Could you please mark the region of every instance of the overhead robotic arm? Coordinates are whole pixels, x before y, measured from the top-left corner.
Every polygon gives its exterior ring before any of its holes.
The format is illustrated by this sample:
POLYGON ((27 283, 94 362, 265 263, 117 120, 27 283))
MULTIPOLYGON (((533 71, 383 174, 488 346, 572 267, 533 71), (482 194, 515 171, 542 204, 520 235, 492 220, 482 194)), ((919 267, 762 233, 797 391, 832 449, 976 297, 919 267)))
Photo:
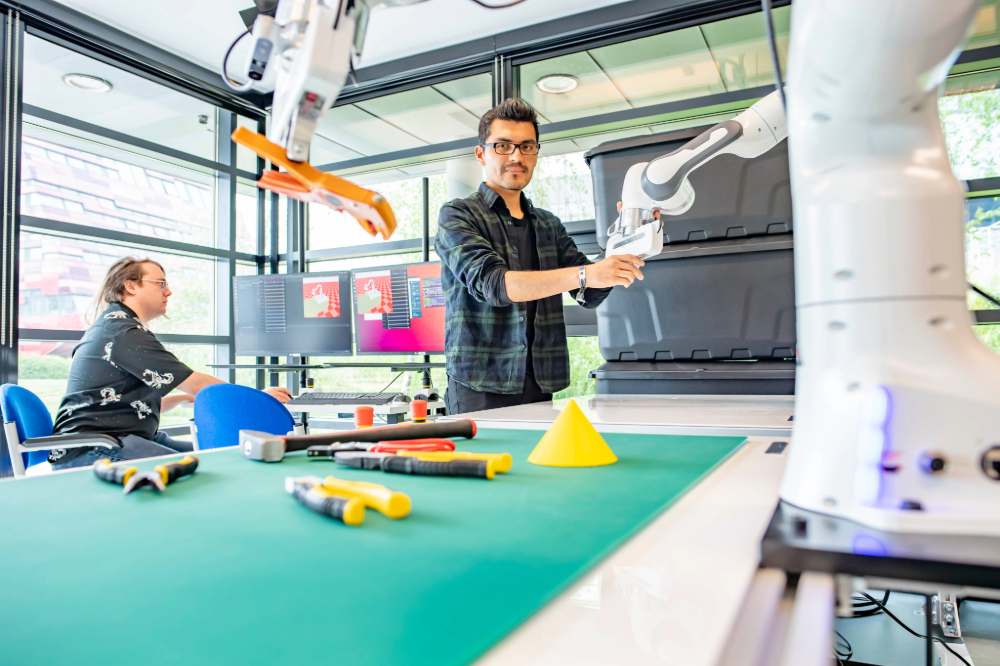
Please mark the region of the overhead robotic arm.
POLYGON ((696 195, 688 179, 691 172, 718 155, 730 154, 745 158, 753 158, 763 154, 786 138, 787 131, 780 93, 776 90, 734 118, 715 125, 676 150, 647 162, 635 164, 627 171, 622 194, 623 206, 619 217, 609 231, 607 255, 629 254, 644 259, 660 253, 663 243, 662 226, 653 214, 680 215, 691 209, 696 195))
POLYGON ((258 13, 253 23, 251 48, 243 70, 247 79, 246 83, 236 85, 226 74, 226 58, 223 63, 223 80, 236 91, 244 91, 265 78, 269 70, 276 70, 272 111, 266 138, 244 128, 236 129, 233 140, 249 148, 285 172, 266 171, 258 183, 260 187, 303 201, 319 203, 353 215, 368 233, 389 239, 396 225, 394 215, 389 205, 381 195, 309 166, 310 146, 320 118, 334 103, 362 49, 370 12, 374 7, 415 4, 423 0, 255 0, 258 13))

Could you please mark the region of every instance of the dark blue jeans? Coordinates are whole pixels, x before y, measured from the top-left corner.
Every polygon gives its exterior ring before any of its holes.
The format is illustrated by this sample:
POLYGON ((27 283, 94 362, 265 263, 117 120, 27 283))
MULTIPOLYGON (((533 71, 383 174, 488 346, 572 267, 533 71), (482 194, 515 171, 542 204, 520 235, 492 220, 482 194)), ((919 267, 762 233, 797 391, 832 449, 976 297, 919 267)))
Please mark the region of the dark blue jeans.
POLYGON ((52 468, 55 470, 89 466, 93 465, 97 460, 108 459, 114 462, 174 454, 180 452, 189 452, 193 450, 193 443, 174 440, 165 433, 157 432, 152 441, 133 435, 127 435, 120 438, 123 446, 115 449, 95 448, 66 463, 53 463, 52 468))

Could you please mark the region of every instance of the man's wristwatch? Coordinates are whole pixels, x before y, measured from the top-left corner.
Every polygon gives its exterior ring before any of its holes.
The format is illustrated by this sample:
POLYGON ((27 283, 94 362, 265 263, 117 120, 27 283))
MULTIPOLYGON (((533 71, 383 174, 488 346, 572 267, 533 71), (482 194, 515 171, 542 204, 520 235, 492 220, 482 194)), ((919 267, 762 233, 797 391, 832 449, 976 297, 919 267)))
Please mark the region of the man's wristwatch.
POLYGON ((586 278, 585 265, 581 265, 579 268, 579 288, 576 297, 577 302, 584 305, 585 299, 584 294, 586 286, 586 278))

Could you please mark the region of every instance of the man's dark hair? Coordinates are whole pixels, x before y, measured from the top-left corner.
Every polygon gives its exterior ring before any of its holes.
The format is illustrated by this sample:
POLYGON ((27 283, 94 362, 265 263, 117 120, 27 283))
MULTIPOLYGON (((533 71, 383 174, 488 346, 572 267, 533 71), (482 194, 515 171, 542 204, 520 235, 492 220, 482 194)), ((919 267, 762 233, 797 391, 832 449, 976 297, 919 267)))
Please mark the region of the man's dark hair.
POLYGON ((479 125, 478 138, 481 146, 488 141, 491 125, 494 120, 502 120, 516 122, 528 122, 533 125, 537 141, 539 136, 537 114, 531 106, 520 99, 508 98, 482 116, 479 125))

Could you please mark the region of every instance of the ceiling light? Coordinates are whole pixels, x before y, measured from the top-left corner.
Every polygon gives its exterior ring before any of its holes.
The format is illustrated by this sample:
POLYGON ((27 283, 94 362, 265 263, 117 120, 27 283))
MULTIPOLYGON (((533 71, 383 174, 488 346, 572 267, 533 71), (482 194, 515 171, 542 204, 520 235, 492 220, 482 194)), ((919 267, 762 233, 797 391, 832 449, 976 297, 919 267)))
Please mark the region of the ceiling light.
POLYGON ((543 92, 553 94, 563 94, 574 90, 579 84, 579 78, 568 74, 550 74, 538 80, 535 84, 537 88, 543 92))
POLYGON ((62 81, 67 85, 71 87, 82 91, 98 93, 103 93, 110 92, 113 88, 111 83, 101 78, 85 74, 75 73, 62 75, 62 81))

